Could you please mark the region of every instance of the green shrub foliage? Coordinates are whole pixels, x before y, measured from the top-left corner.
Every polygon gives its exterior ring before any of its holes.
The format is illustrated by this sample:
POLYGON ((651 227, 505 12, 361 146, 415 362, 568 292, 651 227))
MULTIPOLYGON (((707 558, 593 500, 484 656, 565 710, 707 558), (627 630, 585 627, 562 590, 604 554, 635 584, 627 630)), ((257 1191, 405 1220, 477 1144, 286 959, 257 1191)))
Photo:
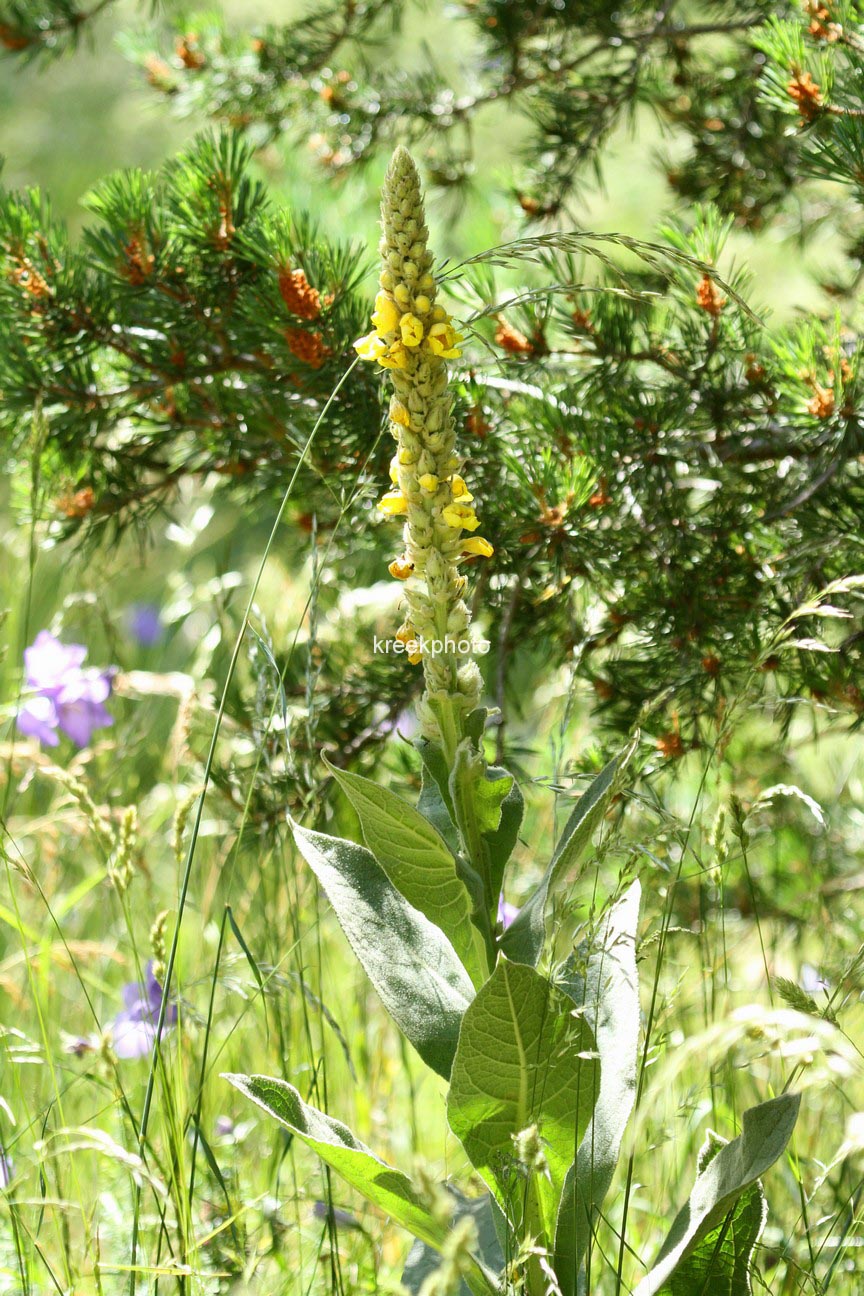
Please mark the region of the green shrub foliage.
MULTIPOLYGON (((403 139, 424 155, 431 190, 456 201, 490 182, 472 151, 473 127, 506 106, 522 151, 512 161, 509 202, 525 223, 525 238, 441 271, 441 287, 468 337, 455 385, 456 417, 484 500, 484 532, 496 549, 480 577, 492 651, 486 662, 486 694, 500 708, 499 757, 506 748, 506 718, 537 671, 571 664, 612 741, 640 719, 669 758, 722 736, 731 698, 765 696, 784 722, 803 698, 860 723, 861 625, 854 617, 788 620, 824 586, 861 568, 861 345, 854 325, 864 125, 859 86, 864 40, 857 6, 708 5, 668 14, 649 5, 475 3, 452 6, 447 16, 470 58, 459 72, 418 51, 419 66, 399 68, 400 24, 417 20, 414 5, 383 1, 330 7, 283 26, 231 31, 214 16, 162 16, 124 41, 157 94, 212 127, 156 176, 127 172, 107 178, 87 197, 90 225, 71 243, 41 196, 6 192, 0 206, 0 441, 24 508, 34 509, 60 533, 97 542, 170 507, 183 485, 214 484, 257 517, 264 498, 276 503, 365 326, 373 293, 366 250, 323 236, 301 204, 286 206, 269 195, 254 157, 261 148, 312 151, 325 185, 403 139), (675 160, 658 160, 679 209, 650 245, 580 230, 579 201, 591 176, 602 173, 611 131, 641 122, 652 112, 676 134, 675 160), (830 276, 831 310, 783 324, 796 302, 768 303, 724 248, 732 228, 758 230, 774 222, 797 228, 803 245, 823 239, 827 221, 841 256, 830 276)), ((355 584, 385 576, 388 529, 370 521, 370 490, 389 457, 374 372, 360 365, 341 386, 307 451, 283 544, 301 559, 317 541, 355 584)), ((412 676, 377 670, 363 639, 347 649, 349 708, 326 708, 319 741, 375 742, 377 700, 392 720, 417 688, 412 676)), ((99 14, 63 0, 0 4, 0 37, 10 60, 48 57, 100 32, 99 14)), ((345 673, 338 664, 318 681, 325 701, 338 698, 345 673)))

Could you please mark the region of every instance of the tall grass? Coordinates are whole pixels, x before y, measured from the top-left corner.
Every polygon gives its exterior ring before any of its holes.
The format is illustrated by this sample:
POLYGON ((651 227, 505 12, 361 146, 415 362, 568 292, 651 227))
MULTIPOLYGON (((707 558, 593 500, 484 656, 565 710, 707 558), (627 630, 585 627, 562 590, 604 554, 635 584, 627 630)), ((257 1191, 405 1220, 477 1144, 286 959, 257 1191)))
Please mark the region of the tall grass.
MULTIPOLYGON (((60 572, 55 554, 30 554, 25 536, 9 536, 3 560, 30 592, 7 622, 6 726, 2 750, 4 895, 0 901, 0 986, 3 994, 0 1138, 14 1175, 0 1199, 0 1291, 348 1293, 393 1290, 406 1249, 406 1240, 234 1097, 219 1073, 236 1069, 286 1075, 313 1103, 350 1124, 383 1157, 465 1183, 467 1166, 458 1146, 443 1140, 441 1089, 398 1041, 278 821, 252 821, 253 790, 273 756, 259 746, 244 783, 225 776, 251 739, 212 699, 236 677, 250 689, 250 624, 306 652, 311 570, 285 572, 278 540, 264 555, 279 579, 262 580, 256 538, 227 544, 217 525, 212 541, 205 530, 190 551, 164 541, 149 558, 143 581, 167 580, 180 559, 197 578, 164 643, 136 660, 120 629, 135 560, 129 550, 60 572), (91 645, 91 655, 147 667, 134 698, 120 679, 116 726, 89 751, 46 756, 12 731, 18 654, 37 628, 50 624, 91 645), (168 910, 168 972, 179 1008, 179 1021, 149 1060, 116 1060, 106 1047, 78 1056, 65 1051, 66 1036, 98 1035, 117 1011, 122 983, 142 977, 156 915, 168 910), (111 882, 110 839, 126 806, 135 804, 141 821, 133 880, 123 896, 111 882), (196 629, 230 557, 245 580, 215 611, 223 639, 203 659, 196 629), (171 668, 195 679, 195 690, 178 699, 171 668), (281 581, 291 579, 294 623, 281 611, 281 581), (78 598, 84 581, 99 593, 78 598)), ((806 1085, 804 1110, 789 1158, 772 1177, 771 1214, 760 1250, 761 1281, 769 1292, 858 1292, 861 1279, 861 1159, 855 1151, 824 1175, 843 1141, 847 1118, 862 1107, 860 975, 864 951, 858 902, 863 767, 856 740, 814 717, 797 722, 782 748, 769 717, 744 713, 726 751, 697 753, 669 770, 649 751, 624 813, 606 831, 578 896, 586 922, 626 873, 639 872, 647 899, 640 951, 644 1022, 639 1111, 592 1261, 592 1292, 630 1291, 688 1189, 687 1175, 707 1124, 729 1136, 743 1108, 789 1084, 806 1085), (773 979, 804 980, 820 1009, 828 996, 839 1025, 788 1016, 773 979), (795 783, 825 806, 824 826, 800 797, 779 794, 736 821, 734 796, 752 806, 761 789, 795 783), (823 995, 814 968, 830 983, 823 995)), ((564 674, 509 735, 534 780, 519 853, 519 889, 528 892, 560 806, 580 783, 570 772, 593 748, 587 706, 564 674)), ((319 782, 314 810, 350 832, 344 810, 319 782)), ((394 741, 382 776, 402 781, 405 761, 394 741)), ((282 708, 277 679, 268 667, 270 717, 282 708)))

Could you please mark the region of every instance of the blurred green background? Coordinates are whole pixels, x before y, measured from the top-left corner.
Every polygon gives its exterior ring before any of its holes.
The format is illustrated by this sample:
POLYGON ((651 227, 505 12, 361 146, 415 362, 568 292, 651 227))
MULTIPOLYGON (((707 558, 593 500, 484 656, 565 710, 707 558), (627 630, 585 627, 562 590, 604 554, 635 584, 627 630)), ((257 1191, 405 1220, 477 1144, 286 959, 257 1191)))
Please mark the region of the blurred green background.
MULTIPOLYGON (((155 169, 206 124, 176 115, 170 102, 148 87, 145 75, 123 55, 121 32, 158 44, 159 19, 148 18, 145 5, 121 0, 88 28, 77 53, 44 66, 0 57, 0 119, 3 123, 4 183, 9 187, 37 185, 51 197, 54 209, 76 234, 87 221, 82 201, 90 187, 111 170, 132 166, 155 169)), ((634 124, 619 130, 608 147, 602 184, 586 177, 579 214, 582 227, 651 238, 673 205, 658 152, 674 160, 680 140, 647 112, 638 112, 634 124)), ((445 256, 467 255, 519 234, 522 212, 505 186, 507 170, 520 143, 520 125, 504 105, 492 105, 476 121, 477 154, 484 166, 460 208, 432 200, 429 216, 436 244, 445 256)), ((312 212, 321 225, 335 235, 352 237, 372 248, 377 238, 377 191, 384 164, 335 179, 315 165, 310 153, 294 146, 268 149, 258 158, 274 199, 312 212)), ((829 227, 815 248, 801 248, 793 229, 776 223, 757 236, 734 231, 728 249, 758 275, 753 305, 780 319, 826 306, 817 280, 829 276, 836 259, 835 240, 829 227)), ((453 73, 456 85, 471 53, 474 29, 462 24, 466 45, 453 48, 453 16, 428 7, 409 10, 401 35, 402 66, 408 68, 422 60, 427 45, 442 68, 453 73)), ((271 21, 285 22, 310 10, 299 2, 227 0, 207 12, 223 14, 229 28, 253 34, 271 21)), ((170 38, 162 38, 162 52, 171 52, 170 38)), ((194 10, 188 20, 190 31, 196 26, 194 10)))

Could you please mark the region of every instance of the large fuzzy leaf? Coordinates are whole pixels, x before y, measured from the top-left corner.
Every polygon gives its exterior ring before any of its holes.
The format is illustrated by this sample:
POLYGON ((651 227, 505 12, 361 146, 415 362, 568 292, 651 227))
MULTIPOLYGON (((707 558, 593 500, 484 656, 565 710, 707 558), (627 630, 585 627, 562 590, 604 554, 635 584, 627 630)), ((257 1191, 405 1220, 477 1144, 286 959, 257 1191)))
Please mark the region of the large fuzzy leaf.
POLYGON ((468 891, 459 876, 454 855, 434 826, 414 808, 388 789, 358 775, 329 766, 333 775, 356 811, 365 843, 401 895, 443 931, 452 944, 476 986, 489 974, 482 936, 471 920, 473 906, 468 891))
POLYGON ((535 966, 539 959, 546 936, 546 912, 549 899, 560 882, 577 864, 607 810, 619 771, 624 767, 635 749, 635 740, 608 763, 577 802, 562 833, 549 865, 537 888, 501 939, 501 948, 510 960, 535 966))
POLYGON ((541 1229, 551 1244, 556 1213, 567 1169, 590 1121, 597 1084, 598 1065, 594 1051, 594 1037, 587 1022, 575 1016, 571 1001, 531 968, 502 959, 465 1014, 452 1072, 448 1103, 448 1120, 474 1165, 502 1202, 507 1203, 519 1173, 514 1156, 514 1136, 535 1125, 548 1169, 533 1176, 534 1202, 523 1225, 541 1229))
POLYGON ((226 1074, 223 1078, 272 1116, 310 1147, 359 1192, 414 1235, 433 1247, 440 1247, 446 1235, 446 1228, 429 1210, 418 1190, 408 1177, 381 1160, 343 1124, 304 1102, 296 1089, 283 1080, 259 1075, 226 1074))
MULTIPOLYGON (((407 1176, 380 1159, 343 1124, 304 1102, 296 1089, 280 1079, 256 1075, 224 1074, 224 1078, 309 1146, 348 1183, 372 1203, 409 1231, 424 1249, 441 1247, 447 1238, 448 1227, 429 1207, 422 1194, 407 1176)), ((492 1249, 492 1241, 485 1226, 480 1229, 478 1253, 464 1282, 472 1296, 496 1296, 497 1253, 492 1249), (487 1250, 492 1264, 487 1264, 487 1250)))
POLYGON ((577 1291, 577 1274, 590 1242, 596 1217, 612 1181, 625 1129, 633 1107, 636 1093, 640 1011, 635 949, 641 889, 637 880, 611 909, 591 946, 580 950, 576 960, 571 960, 560 985, 585 1015, 595 1035, 600 1061, 599 1093, 590 1124, 567 1176, 557 1222, 555 1268, 562 1296, 571 1296, 577 1291))
POLYGON ((446 936, 399 893, 371 852, 355 844, 292 825, 298 848, 318 878, 356 955, 397 1025, 426 1063, 445 1078, 449 1076, 463 1015, 474 994, 474 986, 446 936))
MULTIPOLYGON (((723 1228, 729 1229, 735 1221, 735 1211, 740 1198, 781 1155, 792 1133, 800 1104, 800 1095, 785 1094, 744 1112, 742 1134, 719 1149, 698 1174, 689 1200, 677 1216, 651 1270, 635 1289, 634 1296, 655 1296, 684 1290, 671 1285, 680 1266, 693 1264, 698 1255, 703 1266, 711 1257, 704 1252, 710 1236, 715 1238, 713 1250, 717 1250, 723 1228)), ((752 1231, 752 1212, 749 1221, 742 1219, 741 1238, 745 1239, 752 1231)), ((698 1286, 692 1296, 699 1296, 698 1286)))
POLYGON ((420 738, 414 742, 423 764, 424 783, 434 785, 438 790, 440 802, 455 829, 455 813, 449 788, 450 766, 439 744, 420 738))
MULTIPOLYGON (((704 1236, 695 1248, 678 1264, 658 1296, 752 1296, 751 1267, 753 1252, 763 1229, 767 1213, 767 1204, 761 1184, 759 1179, 743 1191, 722 1222, 704 1236)), ((726 1143, 710 1130, 699 1156, 698 1169, 700 1174, 726 1143)))
MULTIPOLYGON (((458 833, 453 816, 452 805, 444 800, 439 783, 431 771, 427 761, 435 762, 432 745, 426 742, 424 758, 421 771, 421 787, 418 799, 418 810, 428 822, 432 824, 455 856, 459 850, 459 842, 458 833)), ((442 770, 445 786, 447 782, 442 770)), ((441 755, 436 750, 436 757, 441 755)), ((443 757, 439 763, 443 765, 443 757)))

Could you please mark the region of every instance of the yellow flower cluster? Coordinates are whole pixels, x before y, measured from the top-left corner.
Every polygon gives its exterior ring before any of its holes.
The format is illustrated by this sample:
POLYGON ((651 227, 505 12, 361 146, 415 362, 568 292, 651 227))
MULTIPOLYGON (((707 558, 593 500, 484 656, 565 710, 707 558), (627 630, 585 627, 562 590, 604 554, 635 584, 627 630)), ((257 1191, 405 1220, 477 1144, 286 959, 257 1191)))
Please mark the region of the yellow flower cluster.
POLYGON ((464 339, 457 331, 443 307, 433 306, 427 292, 434 289, 434 281, 431 275, 425 275, 419 286, 428 290, 418 294, 413 303, 414 309, 402 311, 396 299, 383 292, 378 294, 371 319, 373 330, 356 341, 355 349, 362 359, 376 362, 386 369, 409 369, 410 353, 413 349, 423 347, 433 356, 440 359, 455 359, 461 356, 459 345, 464 339))
MULTIPOLYGON (((373 330, 356 341, 355 349, 361 358, 391 369, 409 370, 412 349, 424 347, 431 356, 441 360, 454 359, 462 356, 458 345, 465 339, 457 331, 443 307, 433 305, 428 293, 434 290, 434 279, 428 272, 420 281, 421 292, 412 300, 404 285, 396 283, 392 296, 384 291, 378 293, 371 319, 373 330), (405 305, 414 307, 402 311, 399 300, 405 305)), ((481 525, 470 505, 474 499, 462 477, 455 473, 442 484, 451 486, 451 498, 440 507, 441 517, 448 526, 461 530, 475 531, 481 525)), ((408 512, 408 500, 399 488, 399 467, 413 467, 413 456, 403 447, 391 462, 390 477, 395 489, 387 492, 377 506, 387 516, 402 516, 408 512)), ((462 549, 463 556, 491 556, 494 551, 490 543, 480 536, 464 542, 462 549)), ((421 489, 430 495, 436 494, 443 482, 434 472, 425 472, 416 477, 421 489)), ((410 428, 410 416, 404 406, 394 402, 391 408, 391 421, 401 428, 410 428)), ((407 580, 414 568, 404 558, 395 560, 390 566, 391 573, 398 579, 407 580)))
MULTIPOLYGON (((444 502, 438 499, 441 517, 446 525, 457 530, 475 531, 481 525, 471 505, 475 498, 468 490, 463 478, 456 473, 442 482, 434 472, 426 472, 417 476, 417 483, 426 494, 437 497, 442 486, 450 491, 450 497, 444 496, 444 502)), ((408 456, 403 449, 391 461, 390 475, 394 488, 386 493, 378 503, 377 508, 386 515, 394 517, 408 514, 408 500, 399 487, 399 466, 412 467, 406 460, 408 456)), ((474 537, 462 543, 462 553, 466 556, 491 556, 494 551, 489 542, 480 537, 474 537)))
MULTIPOLYGON (((476 664, 468 650, 470 614, 463 597, 467 581, 458 569, 465 559, 492 555, 492 544, 474 533, 479 527, 473 496, 461 474, 462 461, 456 453, 446 361, 459 358, 461 337, 444 308, 436 304, 436 290, 418 175, 407 151, 397 148, 385 181, 382 205, 381 271, 371 331, 354 344, 360 357, 390 371, 393 393, 388 414, 397 449, 390 464, 391 487, 379 502, 378 509, 387 516, 403 518, 403 552, 389 564, 390 575, 403 583, 407 612, 397 638, 407 646, 433 643, 446 645, 422 654, 427 690, 417 711, 425 737, 440 740, 452 756, 463 732, 465 719, 479 704, 483 684, 476 664)), ((409 662, 421 662, 421 652, 409 652, 409 662)))

